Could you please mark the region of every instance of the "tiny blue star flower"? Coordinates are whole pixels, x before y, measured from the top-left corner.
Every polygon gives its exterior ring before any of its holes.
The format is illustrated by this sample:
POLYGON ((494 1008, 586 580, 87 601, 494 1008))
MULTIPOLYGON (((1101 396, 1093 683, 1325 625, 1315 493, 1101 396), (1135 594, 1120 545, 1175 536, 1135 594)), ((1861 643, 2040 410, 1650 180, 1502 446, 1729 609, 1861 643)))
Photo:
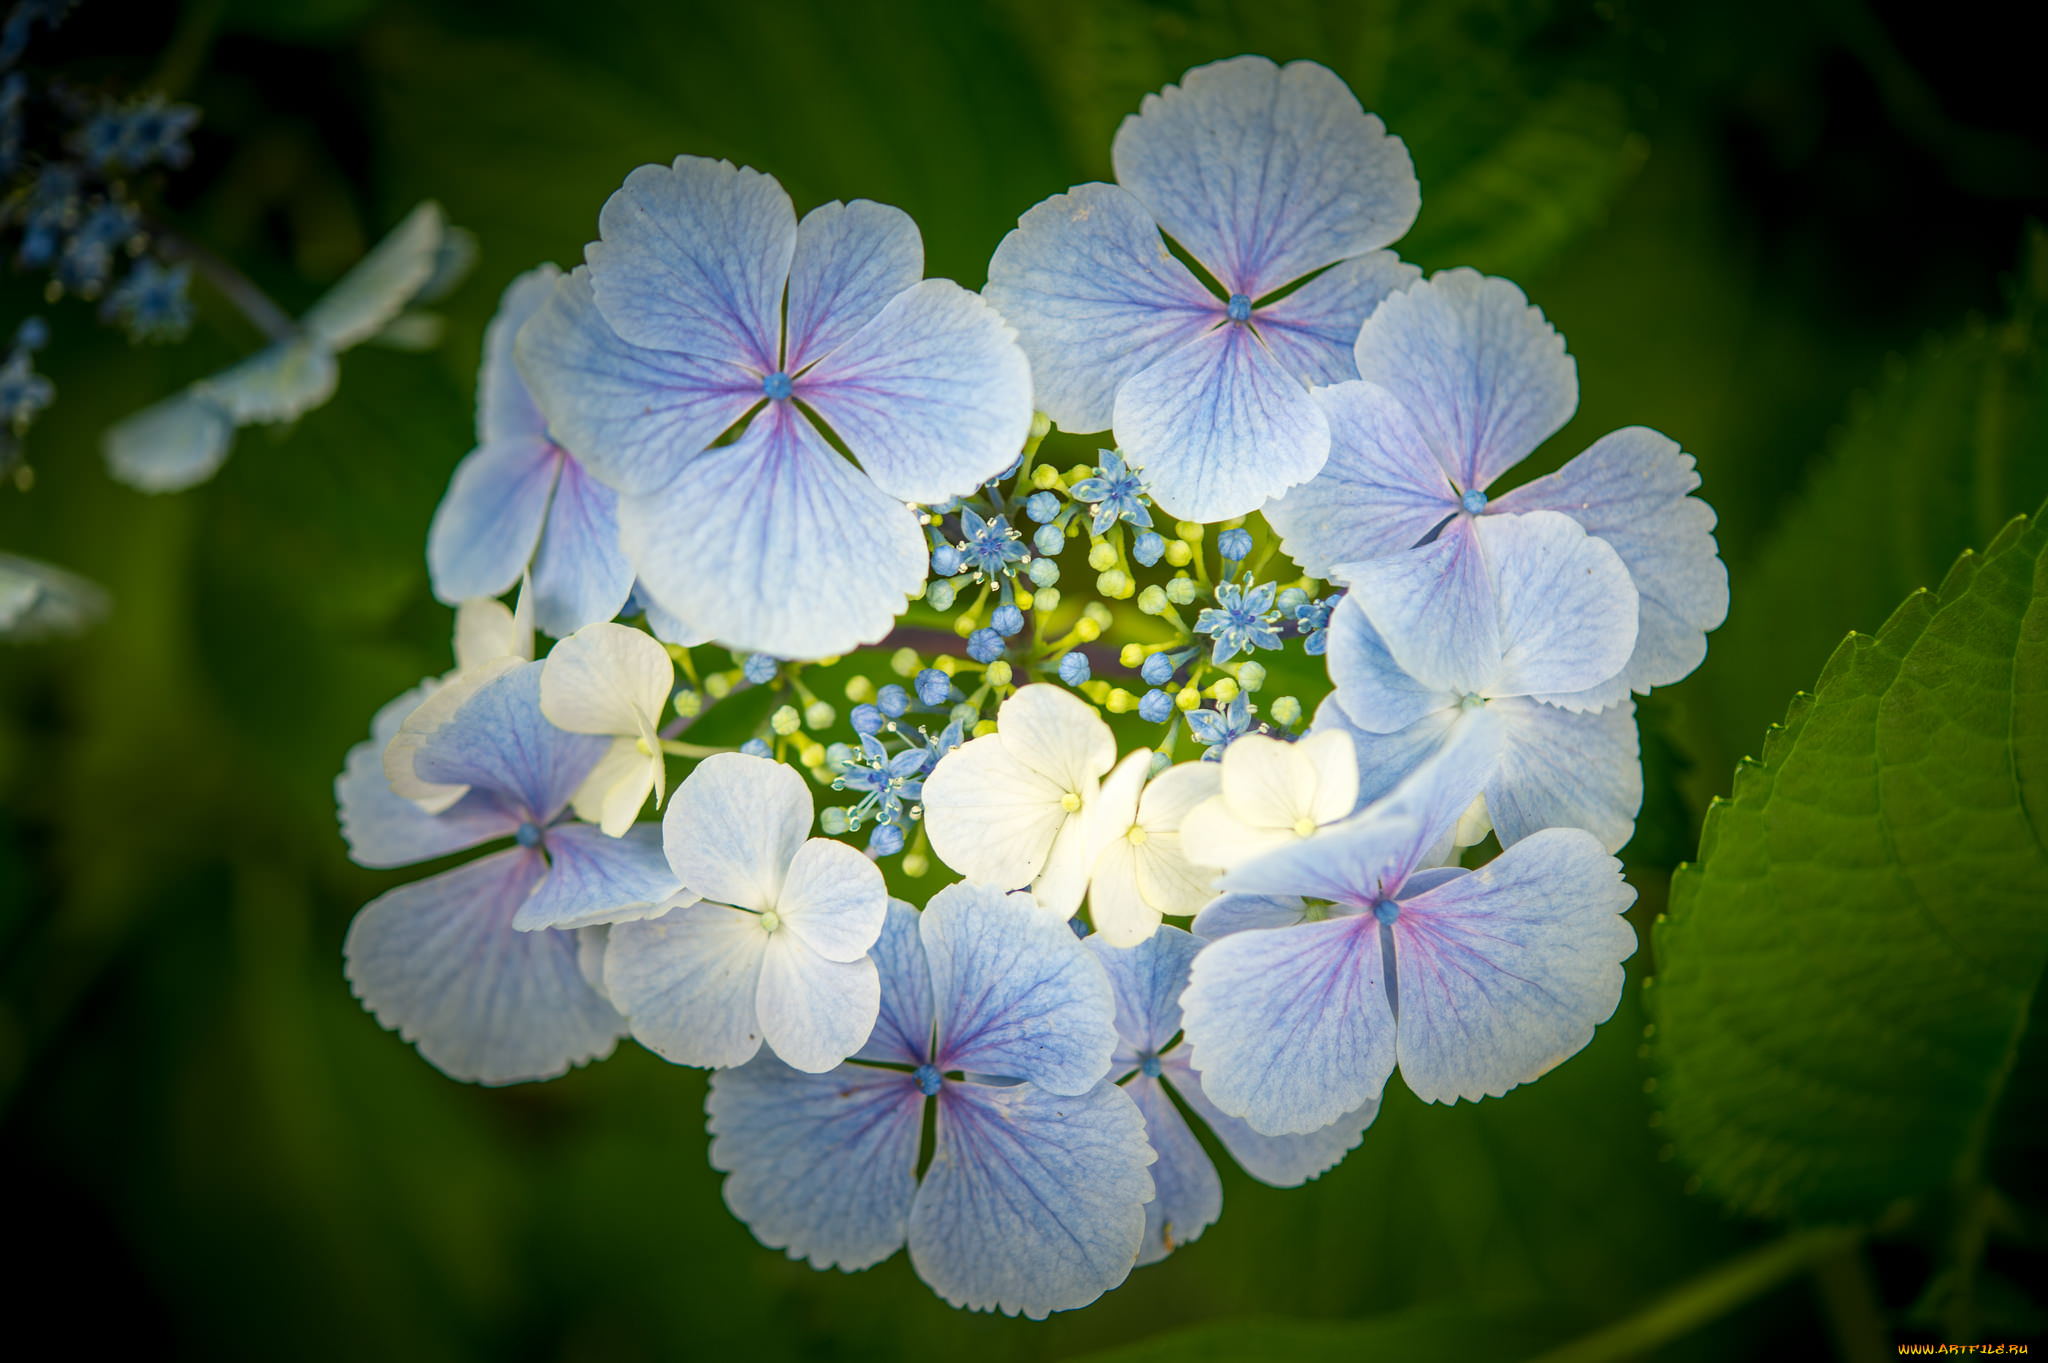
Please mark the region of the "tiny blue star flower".
POLYGON ((1321 656, 1326 653, 1328 641, 1327 630, 1332 610, 1341 596, 1333 596, 1322 600, 1301 602, 1292 608, 1294 628, 1305 638, 1304 651, 1311 656, 1321 656))
POLYGON ((1090 680, 1091 668, 1087 656, 1079 651, 1072 651, 1063 655, 1058 663, 1057 672, 1061 680, 1069 686, 1078 688, 1090 680))
POLYGON ((1060 509, 1060 500, 1056 494, 1049 490, 1040 490, 1027 498, 1024 505, 1026 515, 1034 522, 1041 525, 1051 522, 1058 514, 1060 509))
POLYGON ((746 680, 757 685, 767 684, 774 680, 777 672, 777 660, 771 656, 761 653, 755 653, 747 656, 742 664, 742 672, 746 680))
POLYGON ((133 206, 123 203, 107 202, 93 209, 65 243, 55 271, 58 281, 67 289, 89 295, 104 287, 112 273, 116 254, 139 230, 139 217, 133 206))
POLYGON ((167 103, 160 93, 131 104, 109 104, 91 117, 76 135, 76 146, 89 162, 101 170, 118 172, 139 170, 155 164, 182 166, 192 158, 187 136, 201 115, 196 106, 167 103))
POLYGON ((1102 450, 1098 475, 1076 483, 1071 490, 1073 498, 1093 505, 1091 530, 1097 537, 1104 534, 1121 519, 1141 528, 1149 528, 1152 523, 1147 507, 1148 500, 1135 473, 1129 471, 1118 451, 1102 450))
POLYGON ((1004 638, 994 629, 986 627, 976 630, 968 637, 967 652, 972 660, 986 664, 994 662, 1003 655, 1005 648, 1004 638))
POLYGON ((834 786, 865 791, 867 796, 848 811, 850 827, 857 827, 871 817, 886 823, 902 824, 908 818, 908 808, 922 797, 922 778, 934 762, 930 754, 922 744, 891 754, 876 735, 866 734, 862 738, 862 752, 851 761, 834 786))
POLYGON ((1146 658, 1140 669, 1140 675, 1147 684, 1154 687, 1162 687, 1173 675, 1176 669, 1173 658, 1165 653, 1154 653, 1146 658))
POLYGON ((965 566, 976 573, 990 577, 1007 574, 1012 566, 1029 556, 1017 532, 1009 527, 1005 518, 999 515, 985 520, 970 508, 962 508, 960 515, 965 539, 958 545, 965 566))
POLYGON ((1153 566, 1164 556, 1166 543, 1163 537, 1154 531, 1147 530, 1139 534, 1134 541, 1132 553, 1137 562, 1142 566, 1153 566))
POLYGON ((748 740, 740 746, 740 752, 746 755, 765 758, 772 758, 772 750, 770 746, 764 739, 754 738, 748 740))
POLYGON ((182 262, 167 269, 148 257, 137 260, 127 277, 108 296, 101 310, 104 319, 120 322, 133 342, 179 340, 188 332, 194 315, 188 296, 191 266, 182 262))
POLYGON ((1014 605, 1004 605, 998 607, 991 615, 991 626, 998 634, 1008 638, 1022 631, 1025 623, 1023 613, 1014 605))
POLYGON ((1219 553, 1226 562, 1233 563, 1240 561, 1249 555, 1253 547, 1253 537, 1242 528, 1233 528, 1220 533, 1216 540, 1219 553))
POLYGON ((919 699, 926 705, 936 707, 946 704, 952 695, 952 682, 948 674, 936 668, 925 668, 916 675, 913 683, 919 699))
POLYGON ((1174 713, 1174 697, 1164 690, 1155 689, 1150 691, 1140 700, 1138 711, 1140 718, 1151 723, 1163 723, 1174 713))
POLYGON ((1224 750, 1231 742, 1255 729, 1247 693, 1240 692, 1230 703, 1218 705, 1214 710, 1200 708, 1186 712, 1190 732, 1196 740, 1207 745, 1204 760, 1220 760, 1224 750))
POLYGON ((910 706, 910 697, 905 688, 900 685, 892 683, 881 688, 878 693, 876 703, 882 713, 892 719, 899 718, 907 712, 910 706))
POLYGON ((1059 525, 1043 525, 1033 533, 1032 544, 1040 555, 1053 555, 1059 553, 1066 539, 1064 531, 1059 525))
POLYGON ((1204 608, 1198 617, 1194 630, 1213 637, 1212 661, 1221 664, 1241 652, 1250 653, 1256 648, 1277 649, 1281 647, 1280 638, 1271 626, 1279 614, 1272 606, 1278 587, 1271 583, 1248 586, 1225 582, 1216 588, 1217 608, 1204 608))
POLYGON ((26 347, 17 346, 0 368, 0 420, 18 433, 26 429, 54 399, 54 387, 50 380, 35 370, 31 354, 26 347))
POLYGON ((867 846, 869 852, 876 856, 890 856, 902 851, 905 844, 905 836, 902 828, 893 823, 883 823, 876 826, 870 836, 867 846))

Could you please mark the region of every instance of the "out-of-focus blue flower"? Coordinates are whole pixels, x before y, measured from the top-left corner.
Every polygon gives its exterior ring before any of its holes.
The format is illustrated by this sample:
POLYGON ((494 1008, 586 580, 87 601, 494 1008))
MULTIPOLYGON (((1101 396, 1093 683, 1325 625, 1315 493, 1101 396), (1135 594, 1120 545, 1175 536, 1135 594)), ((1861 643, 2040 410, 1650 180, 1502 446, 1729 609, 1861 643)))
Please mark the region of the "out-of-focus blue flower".
POLYGON ((939 891, 922 914, 895 902, 872 954, 882 973, 882 1004, 871 1038, 852 1060, 825 1075, 803 1075, 767 1056, 713 1076, 709 1101, 712 1164, 728 1174, 724 1199, 762 1241, 820 1268, 864 1269, 907 1245, 912 1268, 954 1305, 1037 1317, 1086 1305, 1124 1280, 1139 1253, 1152 1186, 1143 1117, 1129 1094, 1104 1079, 1116 1046, 1114 997, 1105 970, 1060 919, 1021 894, 961 883, 939 891), (918 1148, 931 1104, 935 1147, 926 1165, 918 1148))
POLYGON ((1121 520, 1143 529, 1151 526, 1147 497, 1136 473, 1128 469, 1119 452, 1103 449, 1097 475, 1077 482, 1070 491, 1074 499, 1093 505, 1091 531, 1098 536, 1106 534, 1110 527, 1121 520))
POLYGON ((764 739, 758 738, 751 738, 740 745, 740 753, 752 757, 768 759, 772 758, 773 752, 771 745, 764 739))
POLYGON ((132 342, 174 341, 182 338, 190 328, 194 313, 188 296, 191 267, 183 262, 167 268, 147 256, 137 259, 127 276, 107 297, 100 310, 103 318, 121 323, 132 342))
POLYGON ((673 164, 638 167, 606 204, 587 264, 565 279, 519 341, 520 365, 552 427, 600 480, 621 492, 621 543, 651 595, 687 624, 733 646, 813 658, 881 637, 926 578, 931 556, 914 505, 930 505, 971 492, 1017 460, 1033 419, 1029 365, 994 309, 949 280, 922 280, 922 238, 902 211, 867 201, 825 204, 798 221, 788 196, 771 177, 709 158, 679 157, 673 164), (828 426, 859 467, 834 450, 818 423, 828 426), (738 439, 713 443, 737 424, 738 439))
POLYGON ((133 205, 117 201, 106 201, 94 206, 65 240, 54 270, 56 280, 65 288, 88 297, 96 296, 110 279, 118 255, 139 231, 139 213, 133 205))
POLYGON ((765 685, 774 681, 778 672, 779 660, 773 656, 763 653, 753 653, 746 656, 741 665, 742 675, 747 682, 756 685, 765 685))
POLYGON ((23 432, 54 399, 55 392, 53 383, 34 368, 32 348, 17 341, 4 363, 0 365, 0 420, 17 434, 23 432))
POLYGON ((91 116, 75 134, 76 148, 94 168, 113 174, 137 171, 159 164, 181 168, 192 159, 187 137, 201 116, 197 106, 170 103, 158 92, 128 103, 109 103, 91 116))
POLYGON ((1282 641, 1272 626, 1279 616, 1273 605, 1278 585, 1271 583, 1248 585, 1226 582, 1216 588, 1217 607, 1201 610, 1194 627, 1195 632, 1213 637, 1212 661, 1221 664, 1241 652, 1248 653, 1256 649, 1279 649, 1282 641))
POLYGON ((0 553, 0 642, 29 643, 83 632, 104 617, 110 603, 107 592, 97 584, 58 566, 35 559, 0 553))
POLYGON ((77 4, 79 0, 17 0, 0 29, 0 70, 19 60, 31 37, 34 25, 41 23, 47 29, 54 29, 77 4))
POLYGON ((985 295, 1015 327, 1030 360, 1038 405, 1064 431, 1109 429, 1156 504, 1175 518, 1207 523, 1243 514, 1314 475, 1327 457, 1331 435, 1308 387, 1354 378, 1351 344, 1378 302, 1418 277, 1383 248, 1406 232, 1420 204, 1408 152, 1327 68, 1302 60, 1280 68, 1264 57, 1243 56, 1194 69, 1123 121, 1112 150, 1118 184, 1081 184, 1030 209, 993 255, 985 295), (1162 231, 1193 256, 1225 292, 1219 298, 1163 247, 1162 231), (1260 301, 1314 274, 1275 302, 1260 301))

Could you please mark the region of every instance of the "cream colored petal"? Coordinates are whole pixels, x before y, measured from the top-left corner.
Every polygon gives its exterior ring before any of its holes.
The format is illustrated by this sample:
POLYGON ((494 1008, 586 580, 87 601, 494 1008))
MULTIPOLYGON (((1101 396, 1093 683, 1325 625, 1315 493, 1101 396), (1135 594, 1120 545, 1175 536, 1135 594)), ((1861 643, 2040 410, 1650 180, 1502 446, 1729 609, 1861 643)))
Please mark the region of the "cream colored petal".
POLYGON ((1062 686, 1040 683, 1022 687, 1000 707, 997 717, 998 736, 1015 759, 1066 791, 1091 800, 1103 775, 1116 763, 1115 740, 1109 728, 1092 706, 1062 686))
POLYGON ((654 785, 653 773, 644 758, 634 751, 634 759, 624 776, 605 793, 601 805, 600 827, 608 836, 621 837, 630 829, 645 805, 654 785))
POLYGON ((1140 886, 1140 863, 1146 847, 1119 836, 1102 849, 1094 864, 1089 887, 1089 907, 1095 929, 1109 946, 1124 948, 1135 946, 1149 938, 1162 921, 1159 911, 1147 903, 1140 886))
POLYGON ((1136 871, 1139 890, 1148 906, 1160 914, 1183 917, 1197 913, 1218 895, 1213 883, 1223 874, 1220 867, 1191 863, 1186 852, 1187 845, 1179 834, 1170 832, 1153 834, 1148 831, 1146 840, 1137 847, 1136 871))
POLYGON ((540 686, 542 713, 557 727, 574 733, 632 735, 643 739, 653 748, 659 741, 654 729, 673 689, 674 666, 664 646, 642 631, 607 622, 588 625, 556 644, 547 659, 540 686))
POLYGON ((1298 837, 1292 829, 1255 827, 1236 816, 1224 795, 1220 794, 1200 803, 1183 818, 1179 834, 1186 846, 1196 848, 1205 861, 1229 870, 1296 841, 1298 837))
POLYGON ((1310 814, 1316 792, 1314 766, 1300 758, 1293 743, 1257 735, 1249 735, 1227 748, 1222 761, 1221 791, 1236 816, 1256 828, 1289 828, 1310 814))
POLYGON ((604 802, 609 792, 643 766, 646 759, 639 751, 637 738, 621 737, 616 739, 572 796, 571 805, 577 817, 585 822, 602 825, 604 802))
MULTIPOLYGON (((467 671, 481 667, 494 659, 513 656, 518 652, 518 628, 514 611, 493 598, 477 597, 464 600, 457 606, 453 645, 453 650, 458 671, 467 671)), ((528 651, 531 646, 529 632, 528 651)))
POLYGON ((1065 819, 1053 841, 1042 872, 1032 883, 1031 890, 1038 906, 1054 913, 1061 919, 1070 918, 1079 908, 1087 885, 1090 867, 1087 857, 1087 819, 1085 811, 1065 819))
POLYGON ((1153 835, 1177 832, 1188 814, 1193 808, 1218 794, 1221 774, 1219 762, 1192 761, 1167 768, 1147 785, 1138 809, 1137 822, 1153 835))
POLYGON ((1102 783, 1094 799, 1086 804, 1085 860, 1092 866, 1105 847, 1123 836, 1138 823, 1141 801, 1152 754, 1151 749, 1140 749, 1125 756, 1102 783))
POLYGON ((1349 734, 1338 729, 1303 737, 1292 746, 1297 758, 1312 768, 1314 775, 1314 793, 1307 813, 1319 826, 1351 816, 1357 803, 1359 781, 1355 743, 1349 734))
POLYGON ((935 854, 955 871, 969 879, 1012 889, 1022 888, 1039 876, 1061 831, 1086 805, 1075 796, 1071 812, 1065 805, 1069 793, 1013 757, 999 735, 990 735, 968 742, 942 759, 923 785, 924 820, 935 854))
POLYGON ((417 752, 430 736, 451 719, 467 699, 488 682, 519 665, 517 658, 492 658, 471 669, 459 670, 437 685, 407 717, 386 748, 383 761, 386 778, 395 793, 414 802, 428 813, 439 813, 455 804, 469 787, 428 782, 417 776, 413 765, 417 752))

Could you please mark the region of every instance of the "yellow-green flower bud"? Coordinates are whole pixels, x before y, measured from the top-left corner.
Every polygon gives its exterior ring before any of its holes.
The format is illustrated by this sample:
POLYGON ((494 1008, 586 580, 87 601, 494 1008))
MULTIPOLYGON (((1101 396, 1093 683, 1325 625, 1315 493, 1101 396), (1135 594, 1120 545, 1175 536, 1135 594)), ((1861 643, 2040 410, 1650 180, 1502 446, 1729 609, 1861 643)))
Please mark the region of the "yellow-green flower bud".
POLYGON ((1283 696, 1273 702, 1270 709, 1271 718, 1277 723, 1290 728, 1301 720, 1302 712, 1299 700, 1292 696, 1283 696))
POLYGON ((988 665, 985 671, 985 678, 990 685, 999 687, 1010 685, 1014 670, 1009 662, 999 659, 988 665))
POLYGON ((995 720, 985 719, 976 723, 972 731, 973 737, 980 738, 994 734, 998 730, 995 720))
POLYGON ((844 693, 846 699, 856 704, 872 701, 876 693, 873 683, 866 676, 855 676, 846 683, 844 693))
POLYGON ((1192 604, 1196 599, 1198 588, 1194 580, 1183 574, 1172 579, 1166 584, 1165 593, 1169 602, 1180 607, 1192 604))
POLYGON ((1125 599, 1134 593, 1135 585, 1129 575, 1121 569, 1112 568, 1098 576, 1097 587, 1099 595, 1113 599, 1125 599))
POLYGON ((702 712, 703 706, 702 694, 686 688, 677 692, 673 699, 673 706, 677 715, 685 719, 694 718, 702 712))
POLYGON ((1091 569, 1100 573, 1113 567, 1117 561, 1117 552, 1108 542, 1098 540, 1092 544, 1088 554, 1088 564, 1091 569))
POLYGON ((715 701, 723 699, 730 693, 733 684, 731 679, 726 673, 712 673, 705 678, 703 690, 715 701))
POLYGON ((1176 539, 1168 542, 1164 554, 1165 560, 1170 566, 1178 568, 1187 566, 1193 559, 1193 551, 1190 545, 1182 540, 1176 539))
POLYGON ((803 715, 805 727, 815 730, 829 729, 836 720, 836 712, 833 706, 823 701, 812 701, 804 708, 803 715))
POLYGON ((1239 694, 1239 684, 1233 679, 1226 676, 1218 680, 1208 688, 1208 693, 1212 698, 1227 704, 1239 694))
POLYGON ((1060 476, 1057 470, 1049 465, 1039 465, 1033 469, 1031 480, 1033 487, 1038 490, 1051 490, 1059 484, 1060 476))
POLYGON ((1168 599, 1162 586, 1155 584, 1146 587, 1138 595, 1136 603, 1141 612, 1150 615, 1162 615, 1168 608, 1168 599))
POLYGON ((1092 642, 1100 638, 1101 626, 1090 616, 1085 615, 1073 625, 1076 639, 1082 642, 1092 642))
POLYGON ((1031 594, 1033 607, 1042 614, 1049 613, 1057 609, 1060 599, 1060 593, 1056 587, 1043 587, 1031 594))
POLYGON ((1112 625, 1114 617, 1109 608, 1098 601, 1090 601, 1083 608, 1084 616, 1095 623, 1099 630, 1107 630, 1112 625))
POLYGON ((960 665, 958 659, 950 655, 943 655, 934 661, 933 667, 950 678, 956 674, 960 665))
POLYGON ((892 655, 890 662, 891 669, 896 675, 907 678, 912 677, 920 670, 921 664, 916 650, 908 647, 897 649, 892 655))
POLYGON ((1175 534, 1182 540, 1192 545, 1201 543, 1204 535, 1204 527, 1198 523, 1183 520, 1175 523, 1175 534))
POLYGON ((930 872, 931 866, 929 858, 922 853, 912 852, 902 857, 901 866, 904 873, 913 878, 921 878, 930 872))
POLYGON ((1135 707, 1137 700, 1130 692, 1122 688, 1114 688, 1109 692, 1105 702, 1107 708, 1113 713, 1120 714, 1128 712, 1135 707))
POLYGON ((1240 665, 1237 672, 1238 683, 1244 691, 1255 692, 1261 689, 1267 676, 1267 670, 1262 664, 1247 660, 1240 665))
POLYGON ((801 718, 793 706, 785 704, 774 711, 770 718, 770 729, 779 736, 788 736, 794 734, 801 726, 801 718))
POLYGON ((1141 666, 1146 655, 1142 645, 1135 643, 1128 643, 1123 646, 1119 654, 1120 665, 1127 669, 1135 669, 1141 666))
POLYGON ((1199 691, 1193 686, 1189 685, 1182 689, 1175 697, 1175 706, 1184 711, 1191 710, 1199 707, 1202 699, 1199 691))

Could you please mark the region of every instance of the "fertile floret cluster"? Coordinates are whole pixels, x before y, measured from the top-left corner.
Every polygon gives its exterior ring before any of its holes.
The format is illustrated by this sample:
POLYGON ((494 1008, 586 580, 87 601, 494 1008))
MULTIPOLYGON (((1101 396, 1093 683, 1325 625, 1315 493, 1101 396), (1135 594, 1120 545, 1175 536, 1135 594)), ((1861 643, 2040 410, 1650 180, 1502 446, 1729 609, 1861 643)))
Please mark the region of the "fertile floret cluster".
POLYGON ((397 867, 496 842, 481 858, 392 890, 363 909, 348 937, 348 978, 367 1007, 452 1077, 499 1084, 559 1075, 630 1036, 673 1063, 710 1068, 709 1151, 730 1207, 764 1243, 820 1268, 863 1269, 897 1252, 949 1303, 1035 1316, 1085 1305, 1217 1222, 1223 1186, 1190 1118, 1257 1179, 1281 1187, 1313 1180, 1364 1140, 1393 1072, 1427 1102, 1475 1101, 1532 1081, 1579 1051, 1616 1006, 1635 939, 1619 861, 1642 797, 1633 697, 1690 673, 1726 611, 1726 582, 1691 459, 1655 431, 1617 431, 1550 476, 1494 496, 1494 483, 1573 413, 1577 373, 1560 336, 1512 283, 1456 269, 1425 279, 1390 252, 1420 204, 1406 151, 1327 69, 1248 56, 1193 70, 1127 118, 1113 145, 1117 183, 1078 186, 1029 210, 996 250, 982 295, 924 276, 921 236, 901 211, 860 200, 797 211, 764 173, 691 156, 634 171, 603 209, 583 265, 514 279, 484 344, 476 449, 457 469, 426 546, 435 595, 458 606, 455 668, 387 705, 337 783, 343 831, 358 862, 397 867), (1052 431, 1112 436, 1054 461, 1052 431), (1258 698, 1282 674, 1321 704, 1258 698), (905 900, 941 864, 960 879, 905 900))

